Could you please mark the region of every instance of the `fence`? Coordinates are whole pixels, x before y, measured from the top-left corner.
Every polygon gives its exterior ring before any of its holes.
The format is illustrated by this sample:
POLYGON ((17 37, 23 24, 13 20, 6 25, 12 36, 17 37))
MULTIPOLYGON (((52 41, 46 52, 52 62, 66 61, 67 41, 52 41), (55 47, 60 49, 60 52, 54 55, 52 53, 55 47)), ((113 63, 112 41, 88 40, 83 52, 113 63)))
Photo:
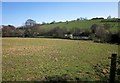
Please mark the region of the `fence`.
MULTIPOLYGON (((115 78, 116 74, 116 66, 117 54, 112 54, 111 58, 111 62, 110 73, 110 78, 109 76, 110 80, 109 78, 109 83, 116 83, 115 80, 116 82, 115 78)), ((118 72, 118 71, 117 70, 117 72, 118 72)))

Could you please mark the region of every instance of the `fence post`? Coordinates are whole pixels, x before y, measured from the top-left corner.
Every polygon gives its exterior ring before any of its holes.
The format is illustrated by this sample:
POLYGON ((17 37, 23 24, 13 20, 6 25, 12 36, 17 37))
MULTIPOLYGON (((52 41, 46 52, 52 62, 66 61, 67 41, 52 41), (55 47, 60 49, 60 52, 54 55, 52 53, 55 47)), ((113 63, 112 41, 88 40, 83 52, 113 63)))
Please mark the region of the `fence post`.
POLYGON ((110 73, 110 78, 109 83, 115 83, 115 76, 116 66, 116 62, 117 54, 112 54, 111 58, 111 62, 110 73))

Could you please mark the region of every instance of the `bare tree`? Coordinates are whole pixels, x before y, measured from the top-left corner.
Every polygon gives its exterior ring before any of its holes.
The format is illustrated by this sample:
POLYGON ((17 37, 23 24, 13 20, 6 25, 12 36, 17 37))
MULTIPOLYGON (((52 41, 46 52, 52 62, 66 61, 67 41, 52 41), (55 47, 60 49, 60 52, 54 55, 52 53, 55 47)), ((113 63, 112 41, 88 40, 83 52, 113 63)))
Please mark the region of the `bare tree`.
POLYGON ((31 19, 28 19, 25 23, 26 28, 27 27, 31 27, 35 25, 36 23, 37 22, 31 19))

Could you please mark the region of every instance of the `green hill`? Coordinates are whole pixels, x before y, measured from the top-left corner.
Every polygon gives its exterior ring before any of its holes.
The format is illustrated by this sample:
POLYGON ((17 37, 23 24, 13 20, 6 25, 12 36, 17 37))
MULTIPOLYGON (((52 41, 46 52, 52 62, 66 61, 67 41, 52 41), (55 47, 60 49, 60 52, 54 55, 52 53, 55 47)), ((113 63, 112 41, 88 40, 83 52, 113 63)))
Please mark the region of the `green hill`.
POLYGON ((94 24, 101 25, 105 24, 109 24, 111 28, 110 27, 110 31, 117 31, 118 26, 118 22, 101 22, 101 20, 82 20, 78 21, 69 21, 68 23, 66 22, 58 22, 51 24, 47 24, 40 26, 43 28, 49 30, 54 28, 55 27, 66 27, 69 31, 71 28, 75 28, 75 27, 83 29, 90 29, 90 27, 94 24))
MULTIPOLYGON (((109 42, 118 39, 118 33, 119 33, 118 29, 120 30, 118 27, 120 26, 118 25, 119 19, 117 18, 105 19, 97 18, 93 18, 95 19, 87 20, 77 20, 62 22, 54 22, 54 21, 50 23, 36 24, 29 26, 31 25, 27 26, 27 25, 23 27, 24 26, 17 28, 16 28, 12 26, 4 26, 2 29, 2 36, 5 37, 43 37, 60 38, 66 38, 70 39, 70 38, 74 39, 82 37, 82 38, 85 37, 88 39, 91 39, 96 41, 96 40, 104 42, 109 42), (72 35, 74 36, 71 36, 72 35)), ((29 23, 32 23, 30 22, 29 21, 28 19, 28 22, 29 23)))

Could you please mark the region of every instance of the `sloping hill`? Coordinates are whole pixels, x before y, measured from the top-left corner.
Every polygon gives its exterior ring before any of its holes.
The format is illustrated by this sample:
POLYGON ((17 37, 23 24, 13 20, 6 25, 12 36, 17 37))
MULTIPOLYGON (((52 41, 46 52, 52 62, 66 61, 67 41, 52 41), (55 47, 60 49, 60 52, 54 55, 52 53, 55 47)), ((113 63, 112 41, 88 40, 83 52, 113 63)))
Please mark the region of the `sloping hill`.
POLYGON ((118 27, 118 23, 116 22, 101 22, 101 20, 79 20, 81 21, 76 21, 62 22, 58 22, 51 24, 47 24, 40 26, 43 28, 48 30, 53 28, 56 27, 66 27, 69 31, 69 29, 77 27, 77 28, 86 29, 90 29, 90 27, 94 24, 101 25, 105 24, 109 24, 111 28, 110 27, 110 31, 116 31, 118 27))

